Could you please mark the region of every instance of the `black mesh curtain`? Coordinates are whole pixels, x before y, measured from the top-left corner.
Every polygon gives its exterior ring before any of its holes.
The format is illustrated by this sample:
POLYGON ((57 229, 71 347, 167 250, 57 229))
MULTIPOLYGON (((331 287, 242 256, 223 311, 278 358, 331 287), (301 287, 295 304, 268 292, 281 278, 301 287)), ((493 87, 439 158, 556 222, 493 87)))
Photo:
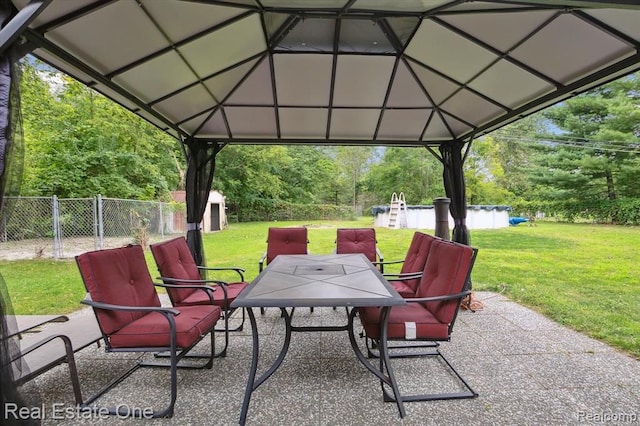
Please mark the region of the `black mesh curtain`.
POLYGON ((186 142, 187 147, 188 163, 185 188, 186 192, 187 222, 187 242, 194 257, 196 264, 201 266, 205 266, 205 259, 200 225, 202 221, 207 204, 215 169, 215 158, 220 149, 217 143, 212 145, 205 143, 199 142, 192 139, 186 142))
MULTIPOLYGON (((19 81, 18 68, 14 66, 14 56, 11 48, 0 55, 0 218, 6 218, 9 214, 7 207, 3 202, 6 195, 18 195, 22 173, 23 159, 23 145, 19 98, 19 81)), ((28 370, 28 366, 21 360, 11 363, 19 352, 19 340, 14 334, 17 328, 10 297, 5 281, 0 274, 0 420, 1 424, 40 424, 38 418, 17 419, 8 412, 16 413, 15 407, 38 407, 40 398, 35 387, 30 386, 30 392, 24 394, 14 383, 15 373, 28 370)), ((2 17, 7 11, 4 2, 1 6, 2 17)))
POLYGON ((463 171, 463 159, 462 152, 465 142, 455 141, 441 144, 439 148, 443 164, 443 174, 446 196, 451 199, 450 208, 450 212, 454 222, 454 228, 452 234, 452 240, 464 244, 469 245, 469 233, 466 224, 466 212, 467 208, 466 199, 466 190, 463 171))

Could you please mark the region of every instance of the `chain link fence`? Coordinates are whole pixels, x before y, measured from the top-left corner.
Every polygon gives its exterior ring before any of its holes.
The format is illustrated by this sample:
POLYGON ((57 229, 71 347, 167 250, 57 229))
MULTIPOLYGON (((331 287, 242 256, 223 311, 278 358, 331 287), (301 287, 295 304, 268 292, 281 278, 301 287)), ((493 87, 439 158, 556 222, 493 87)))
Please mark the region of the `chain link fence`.
POLYGON ((6 197, 4 201, 5 212, 0 223, 0 259, 10 260, 34 258, 69 258, 86 251, 118 247, 132 243, 136 243, 146 246, 150 243, 164 239, 168 235, 184 232, 184 204, 104 198, 99 195, 91 198, 59 199, 55 197, 6 197))

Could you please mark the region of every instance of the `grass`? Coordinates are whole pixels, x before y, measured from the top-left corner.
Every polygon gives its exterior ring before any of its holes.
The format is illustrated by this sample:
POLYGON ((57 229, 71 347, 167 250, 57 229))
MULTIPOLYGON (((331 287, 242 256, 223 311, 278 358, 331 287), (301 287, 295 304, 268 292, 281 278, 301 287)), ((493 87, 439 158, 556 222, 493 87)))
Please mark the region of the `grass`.
MULTIPOLYGON (((474 289, 502 292, 512 299, 536 310, 559 323, 591 336, 640 358, 640 279, 640 266, 637 261, 640 253, 640 227, 629 227, 539 222, 534 228, 524 225, 496 230, 476 230, 471 232, 472 244, 480 250, 472 277, 474 289)), ((74 260, 57 261, 40 259, 36 260, 0 262, 0 272, 7 283, 15 312, 21 314, 67 313, 80 308, 78 302, 85 295, 74 260)), ((302 225, 309 227, 309 250, 313 253, 329 253, 334 249, 336 227, 372 226, 371 217, 349 222, 293 222, 232 224, 226 231, 203 236, 208 265, 236 265, 246 268, 245 278, 250 281, 258 274, 258 260, 264 251, 267 227, 302 225)), ((378 243, 387 261, 403 258, 414 231, 409 229, 397 230, 377 228, 378 243)), ((158 275, 151 256, 147 251, 147 260, 152 276, 158 275)), ((232 274, 221 279, 234 279, 232 274)))

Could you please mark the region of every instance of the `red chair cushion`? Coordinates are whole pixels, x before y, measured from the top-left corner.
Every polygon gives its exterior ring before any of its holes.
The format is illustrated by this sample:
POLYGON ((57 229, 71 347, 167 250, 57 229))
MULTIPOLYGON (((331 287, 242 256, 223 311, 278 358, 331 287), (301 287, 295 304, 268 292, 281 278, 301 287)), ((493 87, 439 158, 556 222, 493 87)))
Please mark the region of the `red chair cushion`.
MULTIPOLYGON (((415 232, 403 263, 400 273, 423 272, 432 242, 438 238, 436 237, 419 232, 415 232)), ((389 282, 403 298, 408 298, 415 297, 415 293, 421 278, 408 280, 396 280, 389 282)))
MULTIPOLYGON (((449 324, 439 322, 421 303, 410 303, 404 306, 396 306, 391 308, 388 321, 388 339, 397 339, 404 340, 406 331, 406 322, 415 322, 416 326, 416 338, 425 338, 431 340, 447 340, 449 333, 449 324)), ((367 336, 374 339, 379 339, 379 333, 380 325, 379 321, 381 308, 377 307, 367 307, 359 309, 360 320, 365 330, 367 336)))
POLYGON ((276 256, 282 254, 288 255, 303 254, 307 254, 307 247, 308 241, 307 228, 303 227, 280 228, 272 227, 268 229, 267 250, 267 255, 266 260, 267 264, 271 263, 276 256))
MULTIPOLYGON (((109 336, 109 341, 112 348, 168 347, 170 346, 170 325, 166 318, 160 313, 149 313, 126 325, 116 332, 109 336)), ((206 305, 186 306, 175 308, 180 311, 179 315, 173 316, 176 326, 176 343, 178 347, 185 348, 190 346, 213 328, 221 315, 220 306, 206 305)))
POLYGON ((363 253, 372 262, 376 262, 376 242, 375 229, 371 228, 342 228, 337 230, 336 247, 336 253, 340 254, 363 253))
MULTIPOLYGON (((200 280, 201 278, 199 271, 192 254, 184 237, 178 237, 173 239, 159 243, 150 246, 160 274, 164 277, 173 278, 180 278, 190 280, 200 280)), ((174 306, 178 305, 182 305, 185 300, 191 297, 197 297, 204 296, 207 300, 207 304, 209 299, 204 292, 193 289, 183 289, 167 288, 168 293, 174 306)), ((178 282, 167 282, 170 284, 181 284, 178 282)))
MULTIPOLYGON (((421 280, 416 292, 416 297, 421 298, 456 294, 462 291, 473 263, 474 253, 471 247, 443 240, 433 240, 421 280)), ((442 323, 450 323, 455 317, 460 300, 429 302, 424 303, 425 307, 442 323)))
POLYGON ((415 280, 396 280, 394 281, 389 281, 392 287, 404 298, 408 298, 415 297, 415 289, 406 284, 410 281, 417 281, 415 280))
MULTIPOLYGON (((131 305, 157 307, 161 305, 147 267, 142 248, 139 244, 120 248, 96 251, 85 253, 76 257, 76 261, 83 279, 85 286, 93 301, 119 305, 131 305)), ((146 313, 134 312, 96 310, 96 314, 102 330, 106 334, 111 334, 131 322, 143 317, 146 313)))

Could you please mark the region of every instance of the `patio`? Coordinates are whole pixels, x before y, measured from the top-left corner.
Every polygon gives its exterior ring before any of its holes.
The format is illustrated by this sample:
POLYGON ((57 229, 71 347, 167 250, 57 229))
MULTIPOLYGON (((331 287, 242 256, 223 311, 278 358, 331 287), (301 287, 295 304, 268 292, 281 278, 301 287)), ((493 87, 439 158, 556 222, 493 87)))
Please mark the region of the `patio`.
MULTIPOLYGON (((480 396, 476 399, 406 403, 407 417, 401 420, 393 403, 383 403, 378 382, 357 360, 350 347, 347 332, 296 333, 293 337, 289 352, 281 368, 253 394, 246 423, 271 425, 388 424, 422 425, 427 424, 567 424, 617 422, 623 424, 638 424, 640 413, 640 362, 604 344, 563 327, 499 294, 478 291, 477 299, 483 301, 485 308, 475 313, 461 311, 450 343, 442 343, 442 351, 480 396)), ((228 358, 216 359, 212 370, 181 370, 175 415, 172 419, 146 420, 153 424, 234 425, 238 422, 251 356, 251 335, 248 322, 243 333, 232 333, 228 358)), ((45 414, 43 424, 83 424, 96 421, 100 424, 122 424, 118 418, 86 418, 73 412, 73 397, 66 366, 60 366, 37 378, 45 414)), ((166 370, 142 369, 102 398, 103 403, 148 406, 167 396, 166 370)), ((93 346, 76 354, 85 399, 118 372, 131 365, 131 356, 107 354, 93 346)), ((413 358, 392 360, 401 390, 418 390, 435 383, 441 388, 448 386, 446 372, 432 359, 413 358)), ((262 354, 259 372, 277 356, 284 329, 278 309, 270 308, 263 317, 258 314, 262 354)), ((344 323, 345 311, 320 308, 311 313, 306 309, 297 310, 293 321, 298 324, 333 325, 344 323)), ((72 315, 93 315, 90 310, 83 309, 72 315)))

